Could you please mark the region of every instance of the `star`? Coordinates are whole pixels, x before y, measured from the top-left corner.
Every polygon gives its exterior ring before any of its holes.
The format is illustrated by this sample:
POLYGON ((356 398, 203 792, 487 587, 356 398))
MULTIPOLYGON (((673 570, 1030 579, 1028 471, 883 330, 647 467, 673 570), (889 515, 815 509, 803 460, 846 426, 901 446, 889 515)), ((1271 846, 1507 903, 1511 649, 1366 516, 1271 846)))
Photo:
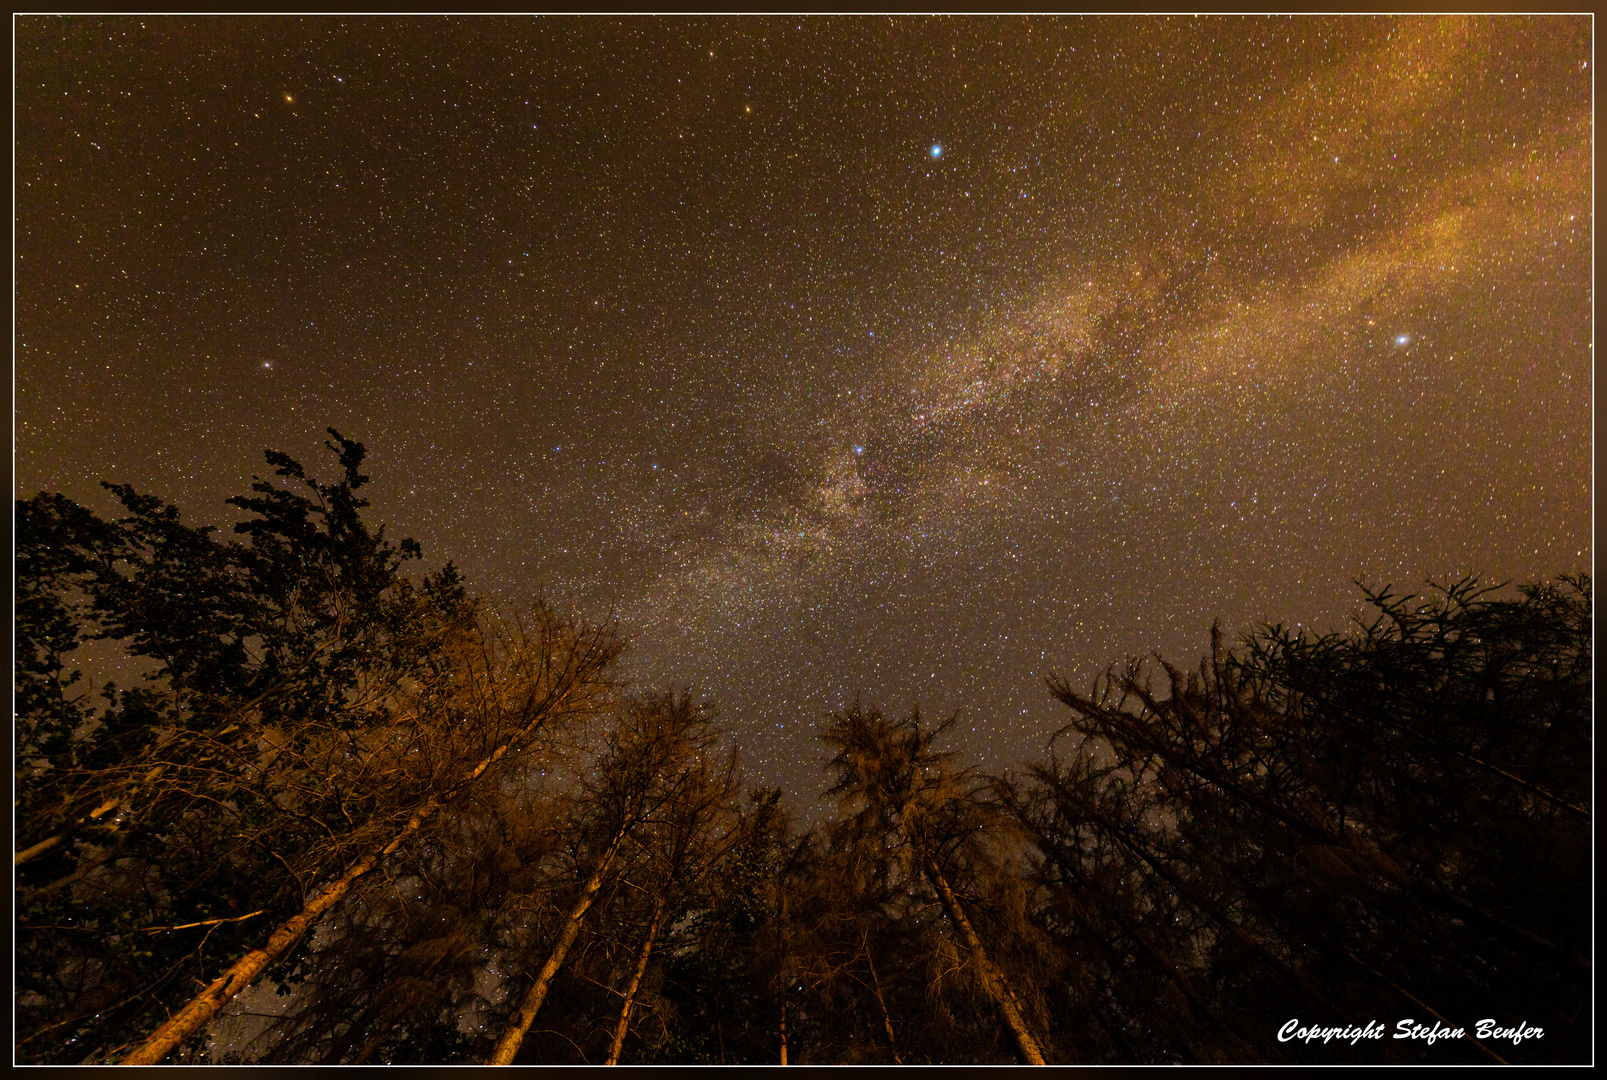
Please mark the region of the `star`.
POLYGON ((119 39, 19 23, 18 164, 18 379, 17 493, 62 481, 68 497, 98 498, 100 479, 139 475, 200 522, 222 511, 216 493, 281 448, 323 477, 326 422, 372 448, 377 489, 407 497, 409 468, 444 479, 386 512, 483 591, 515 599, 557 579, 621 614, 638 644, 630 678, 691 686, 727 708, 757 778, 816 808, 812 719, 836 694, 963 713, 979 732, 955 750, 1038 754, 1041 723, 1055 722, 1040 670, 1094 671, 1131 653, 1187 660, 1215 617, 1237 632, 1261 616, 1342 628, 1363 572, 1408 587, 1445 565, 1521 578, 1589 562, 1589 486, 1590 88, 1588 19, 1477 24, 1251 23, 867 23, 829 20, 765 23, 503 24, 483 35, 444 24, 402 43, 388 24, 262 24, 236 36, 210 23, 125 53, 119 39), (260 85, 231 128, 223 106, 190 107, 246 70, 307 85, 322 104, 297 121, 299 94, 260 85), (1082 66, 1088 35, 1152 49, 1142 63, 1082 66), (102 387, 78 363, 115 342, 142 349, 102 387), (194 430, 215 432, 193 477, 159 459, 194 430), (164 130, 180 116, 182 153, 105 133, 164 130), (1497 53, 1544 75, 1544 109, 1531 86, 1484 62, 1497 53), (515 505, 488 478, 539 474, 534 495, 515 505), (1418 57, 1474 94, 1418 86, 1418 57), (977 642, 1007 629, 1020 654, 983 656, 977 642), (741 634, 701 636, 740 607, 741 634), (1233 77, 1246 62, 1285 94, 1233 77), (936 128, 969 148, 956 167, 936 128), (94 139, 118 160, 89 169, 94 139), (1528 467, 1534 445, 1548 446, 1545 474, 1528 467))

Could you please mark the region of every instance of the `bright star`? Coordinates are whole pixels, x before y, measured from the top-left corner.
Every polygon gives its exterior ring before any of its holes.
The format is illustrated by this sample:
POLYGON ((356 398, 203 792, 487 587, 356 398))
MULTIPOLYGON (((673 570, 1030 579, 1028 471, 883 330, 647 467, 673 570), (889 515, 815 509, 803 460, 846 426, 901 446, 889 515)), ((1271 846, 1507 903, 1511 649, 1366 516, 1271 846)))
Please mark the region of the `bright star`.
POLYGON ((862 455, 864 451, 864 447, 860 445, 854 445, 852 448, 854 453, 857 455, 862 455))
POLYGON ((1396 337, 1395 342, 1398 346, 1404 346, 1409 343, 1411 339, 1409 335, 1405 334, 1402 334, 1396 337))
POLYGON ((941 157, 944 148, 939 144, 934 144, 931 148, 930 153, 933 158, 941 157))

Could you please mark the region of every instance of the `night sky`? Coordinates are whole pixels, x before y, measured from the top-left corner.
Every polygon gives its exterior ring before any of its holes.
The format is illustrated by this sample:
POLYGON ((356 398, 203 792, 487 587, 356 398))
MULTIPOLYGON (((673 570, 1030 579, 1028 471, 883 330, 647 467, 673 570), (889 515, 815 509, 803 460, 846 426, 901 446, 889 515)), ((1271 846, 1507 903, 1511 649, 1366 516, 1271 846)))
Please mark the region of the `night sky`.
POLYGON ((720 703, 753 778, 812 796, 822 783, 818 721, 854 698, 960 720, 950 745, 989 769, 1036 755, 1064 717, 1041 681, 1053 669, 1084 682, 1107 664, 1153 650, 1195 662, 1217 617, 1231 635, 1268 620, 1339 629, 1359 603, 1353 579, 1410 586, 1470 572, 1505 581, 1591 566, 1592 43, 1590 18, 1471 19, 19 19, 15 23, 15 495, 55 490, 109 513, 99 479, 132 483, 216 524, 275 447, 331 477, 325 426, 368 445, 374 519, 460 565, 473 589, 504 605, 543 593, 617 622, 633 641, 627 671, 648 685, 684 684, 720 703))

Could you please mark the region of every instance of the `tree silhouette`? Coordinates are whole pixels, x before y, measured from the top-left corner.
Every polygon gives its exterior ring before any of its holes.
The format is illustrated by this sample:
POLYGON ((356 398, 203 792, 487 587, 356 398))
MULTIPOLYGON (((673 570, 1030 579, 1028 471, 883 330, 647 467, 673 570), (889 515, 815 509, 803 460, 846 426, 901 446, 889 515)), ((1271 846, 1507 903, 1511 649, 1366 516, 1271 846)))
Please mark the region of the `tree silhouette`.
MULTIPOLYGON (((1161 664, 1169 692, 1159 691, 1136 665, 1104 679, 1088 697, 1053 679, 1051 689, 1075 713, 1069 732, 1082 740, 1071 767, 1052 763, 1035 769, 1040 810, 1023 813, 1044 857, 1069 889, 1098 879, 1097 858, 1120 854, 1122 869, 1188 932, 1173 944, 1150 930, 1151 958, 1203 1023, 1217 1030, 1215 1055, 1232 1056, 1237 1038, 1218 1019, 1234 1013, 1257 1016, 1263 1033, 1291 991, 1336 1021, 1364 1022, 1381 1004, 1459 1028, 1453 1019, 1499 1012, 1536 1018, 1552 1041, 1506 1050, 1469 1035, 1460 1042, 1471 1061, 1539 1054, 1551 1061, 1582 1053, 1588 1038, 1576 1021, 1587 995, 1590 582, 1567 578, 1503 601, 1466 579, 1423 597, 1367 592, 1371 614, 1353 633, 1312 636, 1269 627, 1234 654, 1214 635, 1213 652, 1193 674, 1161 664), (1189 956, 1211 959, 1203 972, 1189 956)), ((1104 892, 1103 912, 1131 922, 1130 906, 1104 892)))
POLYGON ((234 506, 247 515, 228 541, 156 498, 110 484, 123 516, 108 521, 56 494, 16 503, 16 1056, 23 1061, 198 1061, 200 1033, 242 990, 270 972, 282 999, 256 1013, 237 1003, 214 1033, 236 1058, 280 1064, 553 1060, 721 1063, 992 1061, 1184 1062, 1571 1061, 1589 1057, 1593 584, 1582 574, 1508 592, 1458 580, 1416 596, 1364 589, 1365 613, 1349 631, 1319 635, 1266 626, 1230 649, 1213 629, 1210 652, 1189 672, 1162 661, 1110 669, 1086 695, 1054 676, 1049 690, 1072 714, 1043 758, 1002 777, 959 768, 915 709, 902 720, 854 704, 823 725, 839 816, 799 835, 775 788, 740 803, 736 752, 688 692, 616 697, 614 634, 536 603, 513 614, 481 609, 451 566, 413 580, 402 571, 420 550, 364 523, 363 445, 329 431, 340 479, 323 484, 282 453, 234 506), (1289 1016, 1357 1026, 1387 1014, 1465 1028, 1484 1015, 1543 1026, 1544 1039, 1288 1044, 1274 1034, 1289 1016), (149 672, 139 686, 86 688, 74 656, 92 642, 115 643, 149 672))

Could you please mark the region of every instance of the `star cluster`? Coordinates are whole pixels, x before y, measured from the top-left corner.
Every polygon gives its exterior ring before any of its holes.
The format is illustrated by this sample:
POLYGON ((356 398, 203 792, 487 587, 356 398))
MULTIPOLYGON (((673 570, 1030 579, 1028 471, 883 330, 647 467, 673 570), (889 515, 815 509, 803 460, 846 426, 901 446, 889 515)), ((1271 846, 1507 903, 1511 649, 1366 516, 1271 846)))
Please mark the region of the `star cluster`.
POLYGON ((15 22, 15 493, 56 490, 106 510, 98 479, 129 482, 214 521, 275 447, 315 464, 326 424, 369 445, 376 514, 505 604, 544 590, 619 624, 634 639, 629 671, 644 683, 688 685, 720 702, 754 777, 812 797, 820 782, 814 729, 824 713, 856 698, 963 718, 955 738, 969 760, 997 768, 1037 751, 1061 720, 1041 681, 1053 669, 1083 680, 1110 663, 1158 649, 1187 662, 1217 618, 1232 634, 1264 620, 1339 628, 1356 600, 1353 579, 1410 586, 1472 571, 1503 581, 1587 568, 1591 564, 1592 42, 1589 18, 640 19, 26 18, 15 22))

